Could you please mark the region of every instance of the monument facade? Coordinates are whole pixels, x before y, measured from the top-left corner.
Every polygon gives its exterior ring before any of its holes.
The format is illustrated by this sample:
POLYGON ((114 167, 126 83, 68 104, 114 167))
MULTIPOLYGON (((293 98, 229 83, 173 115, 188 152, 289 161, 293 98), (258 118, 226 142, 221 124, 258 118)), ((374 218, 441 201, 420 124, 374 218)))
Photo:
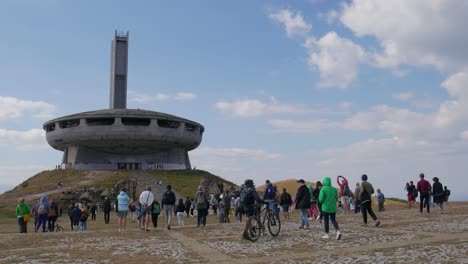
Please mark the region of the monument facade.
POLYGON ((53 148, 63 152, 62 165, 64 168, 117 170, 119 169, 134 170, 159 169, 164 170, 187 169, 191 168, 188 152, 198 147, 201 143, 204 127, 199 123, 173 115, 152 111, 136 109, 127 109, 127 91, 128 47, 129 35, 116 33, 112 43, 110 93, 110 109, 99 110, 79 113, 57 118, 44 123, 43 127, 46 132, 46 140, 53 148))

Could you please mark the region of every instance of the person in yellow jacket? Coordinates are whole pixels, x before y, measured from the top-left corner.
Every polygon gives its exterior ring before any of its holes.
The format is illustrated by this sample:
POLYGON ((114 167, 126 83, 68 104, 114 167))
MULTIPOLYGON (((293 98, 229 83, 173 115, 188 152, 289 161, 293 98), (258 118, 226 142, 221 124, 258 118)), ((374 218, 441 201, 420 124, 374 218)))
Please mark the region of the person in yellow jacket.
POLYGON ((27 233, 27 222, 29 221, 30 207, 25 203, 23 198, 19 198, 18 200, 18 204, 16 208, 16 214, 20 233, 27 233))

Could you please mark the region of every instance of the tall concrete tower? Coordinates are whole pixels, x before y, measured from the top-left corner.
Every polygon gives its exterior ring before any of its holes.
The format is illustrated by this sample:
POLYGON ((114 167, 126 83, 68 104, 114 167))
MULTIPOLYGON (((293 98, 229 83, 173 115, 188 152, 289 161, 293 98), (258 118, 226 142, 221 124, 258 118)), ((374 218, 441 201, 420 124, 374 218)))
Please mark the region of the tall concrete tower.
POLYGON ((112 42, 111 61, 111 67, 110 90, 110 102, 109 109, 126 109, 127 105, 127 80, 128 58, 128 49, 129 33, 122 33, 115 31, 115 36, 112 42))

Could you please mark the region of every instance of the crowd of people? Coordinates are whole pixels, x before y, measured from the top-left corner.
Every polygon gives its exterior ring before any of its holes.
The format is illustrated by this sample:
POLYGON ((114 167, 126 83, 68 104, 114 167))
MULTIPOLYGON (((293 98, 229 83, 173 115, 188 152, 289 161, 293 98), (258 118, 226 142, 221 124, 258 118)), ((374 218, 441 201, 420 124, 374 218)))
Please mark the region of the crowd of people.
POLYGON ((418 181, 416 187, 413 182, 414 181, 407 182, 405 188, 404 188, 407 193, 408 207, 411 208, 415 205, 418 194, 420 203, 419 212, 421 214, 430 214, 430 208, 436 204, 439 208, 439 213, 444 213, 444 209, 443 204, 448 202, 451 192, 446 186, 442 187, 443 186, 438 177, 433 177, 433 182, 432 186, 425 178, 424 173, 420 173, 418 181), (422 212, 425 207, 426 211, 422 212))
MULTIPOLYGON (((272 211, 279 216, 282 210, 282 216, 285 220, 289 219, 293 207, 300 212, 300 221, 299 228, 308 231, 310 227, 310 221, 316 221, 323 224, 324 232, 323 239, 330 239, 330 221, 334 227, 336 240, 341 239, 341 232, 335 216, 340 209, 341 214, 362 213, 362 226, 368 226, 368 216, 372 218, 374 226, 379 227, 381 222, 372 209, 372 195, 374 195, 374 187, 368 180, 368 176, 364 173, 361 177, 361 182, 357 182, 353 193, 347 179, 341 175, 336 178, 337 188, 333 187, 331 177, 326 177, 314 184, 308 184, 302 179, 297 181, 299 185, 294 198, 284 187, 281 192, 267 179, 262 197, 257 193, 253 180, 246 180, 242 186, 240 192, 230 192, 226 189, 221 195, 207 194, 203 187, 199 186, 193 198, 177 199, 171 185, 167 185, 159 203, 149 186, 135 200, 130 197, 124 187, 115 198, 115 207, 111 203, 111 197, 105 197, 101 206, 76 203, 70 206, 68 212, 71 230, 78 231, 86 231, 89 216, 95 222, 97 210, 102 210, 105 224, 109 224, 112 207, 115 211, 118 219, 118 228, 119 232, 127 231, 127 218, 133 223, 138 222, 138 226, 141 230, 150 231, 150 227, 157 228, 159 215, 164 214, 165 228, 171 230, 171 218, 175 216, 180 227, 185 225, 184 219, 190 217, 197 217, 196 227, 205 226, 209 209, 219 217, 219 223, 231 223, 231 216, 237 221, 242 222, 243 215, 250 218, 264 205, 269 206, 272 211)), ((35 205, 31 207, 25 203, 23 198, 19 198, 16 212, 20 233, 26 233, 30 215, 34 220, 34 232, 54 232, 57 226, 56 221, 62 214, 63 208, 57 204, 54 199, 49 200, 44 194, 35 205)), ((422 172, 416 187, 412 181, 406 183, 405 189, 408 199, 408 207, 412 209, 419 194, 420 200, 419 212, 423 215, 423 208, 429 215, 431 205, 436 204, 439 208, 439 212, 443 213, 443 203, 447 202, 451 192, 445 185, 444 189, 438 178, 434 176, 432 185, 426 180, 422 172)), ((377 189, 375 194, 379 212, 385 212, 385 197, 381 189, 377 189)))

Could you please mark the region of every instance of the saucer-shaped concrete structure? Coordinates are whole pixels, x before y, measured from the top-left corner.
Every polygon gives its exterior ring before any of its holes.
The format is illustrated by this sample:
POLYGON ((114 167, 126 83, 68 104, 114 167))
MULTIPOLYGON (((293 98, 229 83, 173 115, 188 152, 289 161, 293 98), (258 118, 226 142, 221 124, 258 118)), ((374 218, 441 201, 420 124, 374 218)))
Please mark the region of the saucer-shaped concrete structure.
POLYGON ((201 142, 204 128, 201 124, 177 116, 151 111, 136 109, 126 109, 126 90, 128 35, 120 36, 116 34, 112 47, 110 109, 99 110, 79 113, 50 120, 43 125, 46 135, 47 142, 54 148, 64 152, 62 163, 66 168, 85 169, 126 169, 130 170, 153 169, 191 169, 188 152, 199 146, 201 142))

